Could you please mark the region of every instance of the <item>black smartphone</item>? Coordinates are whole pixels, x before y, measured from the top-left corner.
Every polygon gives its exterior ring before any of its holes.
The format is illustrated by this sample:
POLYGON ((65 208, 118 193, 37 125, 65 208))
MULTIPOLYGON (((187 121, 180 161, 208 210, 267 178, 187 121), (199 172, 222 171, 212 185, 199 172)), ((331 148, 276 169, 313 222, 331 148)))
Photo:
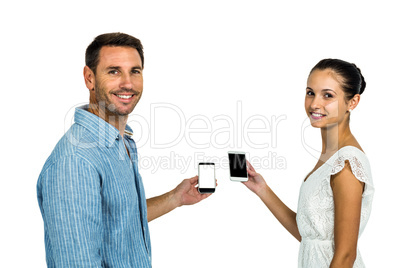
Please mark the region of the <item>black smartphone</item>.
POLYGON ((209 162, 203 162, 198 164, 198 190, 201 194, 210 193, 214 193, 215 191, 216 186, 215 171, 215 163, 209 162))
POLYGON ((247 165, 246 160, 246 156, 245 152, 229 151, 231 152, 228 152, 229 163, 230 173, 230 179, 233 181, 237 181, 241 182, 248 181, 247 165))

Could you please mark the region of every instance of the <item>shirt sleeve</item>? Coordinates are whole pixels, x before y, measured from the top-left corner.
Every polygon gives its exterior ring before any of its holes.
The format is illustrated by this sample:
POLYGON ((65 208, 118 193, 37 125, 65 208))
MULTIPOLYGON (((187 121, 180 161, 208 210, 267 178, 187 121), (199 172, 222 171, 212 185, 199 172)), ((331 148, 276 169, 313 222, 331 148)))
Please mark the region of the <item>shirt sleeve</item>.
POLYGON ((47 262, 53 263, 55 267, 101 267, 102 220, 101 187, 100 176, 93 166, 82 158, 71 156, 59 160, 46 170, 42 175, 40 187, 38 185, 38 196, 45 227, 45 237, 47 250, 47 262))

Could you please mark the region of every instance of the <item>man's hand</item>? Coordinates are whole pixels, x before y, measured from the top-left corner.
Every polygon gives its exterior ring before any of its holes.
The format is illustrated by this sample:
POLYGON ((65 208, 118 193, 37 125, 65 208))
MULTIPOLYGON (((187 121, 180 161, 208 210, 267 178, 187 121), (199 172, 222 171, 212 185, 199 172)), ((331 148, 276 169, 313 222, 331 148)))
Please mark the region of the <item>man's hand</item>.
POLYGON ((212 194, 200 194, 198 191, 198 187, 196 187, 198 183, 198 175, 189 179, 183 180, 175 189, 160 196, 154 197, 147 200, 147 212, 148 222, 149 222, 173 210, 174 209, 183 205, 192 205, 197 203, 211 195, 212 194))
POLYGON ((173 190, 175 198, 179 207, 183 205, 193 205, 210 196, 212 194, 200 194, 198 191, 198 187, 196 187, 198 183, 198 176, 196 176, 189 179, 184 180, 173 190))

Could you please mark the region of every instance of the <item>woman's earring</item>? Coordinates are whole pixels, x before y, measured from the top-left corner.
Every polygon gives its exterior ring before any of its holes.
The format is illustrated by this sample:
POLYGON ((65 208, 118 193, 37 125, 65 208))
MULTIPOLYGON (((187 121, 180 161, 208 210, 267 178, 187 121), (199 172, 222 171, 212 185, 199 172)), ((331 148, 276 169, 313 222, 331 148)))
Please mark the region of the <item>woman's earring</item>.
POLYGON ((349 113, 351 113, 352 109, 349 109, 349 113))

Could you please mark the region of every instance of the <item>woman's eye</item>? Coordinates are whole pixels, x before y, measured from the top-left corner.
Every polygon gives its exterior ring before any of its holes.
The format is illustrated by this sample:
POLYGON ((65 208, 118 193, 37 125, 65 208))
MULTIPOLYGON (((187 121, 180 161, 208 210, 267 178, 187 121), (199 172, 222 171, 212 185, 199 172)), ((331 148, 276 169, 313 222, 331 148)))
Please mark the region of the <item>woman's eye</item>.
POLYGON ((315 94, 311 91, 307 91, 306 95, 308 96, 312 96, 315 94))
POLYGON ((327 98, 331 98, 334 96, 332 94, 326 93, 324 96, 327 98))

